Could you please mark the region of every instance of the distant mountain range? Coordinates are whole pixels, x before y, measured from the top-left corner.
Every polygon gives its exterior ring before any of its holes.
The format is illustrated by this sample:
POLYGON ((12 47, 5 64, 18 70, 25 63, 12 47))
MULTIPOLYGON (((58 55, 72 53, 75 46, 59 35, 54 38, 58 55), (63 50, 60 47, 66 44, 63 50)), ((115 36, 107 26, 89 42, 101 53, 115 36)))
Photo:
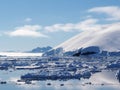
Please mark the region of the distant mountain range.
POLYGON ((31 50, 25 51, 13 51, 15 50, 4 51, 2 52, 15 53, 20 53, 18 52, 23 53, 44 53, 52 49, 52 47, 51 46, 48 46, 44 47, 37 47, 31 50))
POLYGON ((46 47, 39 47, 35 48, 30 51, 27 52, 31 53, 44 53, 52 49, 52 47, 48 46, 46 47))

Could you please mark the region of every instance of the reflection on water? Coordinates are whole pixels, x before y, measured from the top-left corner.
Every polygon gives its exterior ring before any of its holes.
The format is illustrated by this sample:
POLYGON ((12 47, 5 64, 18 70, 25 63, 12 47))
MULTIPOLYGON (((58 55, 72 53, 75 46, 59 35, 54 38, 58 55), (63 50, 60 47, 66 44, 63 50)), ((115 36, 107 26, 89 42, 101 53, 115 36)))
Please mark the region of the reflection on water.
MULTIPOLYGON (((104 77, 108 76, 107 75, 108 74, 112 74, 109 76, 113 76, 112 73, 108 72, 103 71, 105 72, 103 72, 105 76, 104 76, 103 77, 101 73, 98 73, 94 75, 88 80, 86 79, 85 81, 84 79, 80 80, 76 80, 60 81, 59 80, 53 81, 49 80, 45 81, 32 81, 32 84, 25 84, 25 82, 17 82, 17 81, 20 77, 22 75, 26 73, 27 72, 36 72, 33 70, 21 70, 11 71, 13 70, 6 71, 2 70, 4 71, 0 71, 0 80, 5 81, 7 81, 7 84, 0 84, 0 90, 9 90, 7 89, 14 90, 120 90, 120 87, 118 82, 116 81, 115 83, 117 83, 112 85, 107 84, 105 85, 101 85, 101 83, 97 82, 97 84, 95 84, 96 82, 97 81, 101 80, 102 82, 106 82, 104 79, 103 81, 104 77), (91 82, 92 80, 92 83, 88 83, 90 79, 91 82), (98 75, 99 77, 99 78, 97 77, 98 75), (95 80, 96 79, 97 79, 99 80, 95 80), (106 76, 105 74, 106 73, 106 76)), ((114 84, 114 81, 115 80, 110 80, 113 81, 114 84)))

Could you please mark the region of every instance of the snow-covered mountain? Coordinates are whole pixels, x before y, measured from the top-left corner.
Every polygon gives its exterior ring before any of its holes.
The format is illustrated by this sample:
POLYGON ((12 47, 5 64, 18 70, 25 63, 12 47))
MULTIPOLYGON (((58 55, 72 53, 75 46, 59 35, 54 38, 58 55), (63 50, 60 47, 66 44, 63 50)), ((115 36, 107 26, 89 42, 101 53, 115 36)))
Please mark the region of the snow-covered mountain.
POLYGON ((98 46, 100 49, 101 50, 112 52, 116 51, 120 51, 120 29, 114 29, 113 31, 112 26, 111 28, 103 30, 97 30, 85 31, 79 34, 64 42, 56 47, 55 48, 55 49, 61 47, 67 52, 68 51, 73 51, 81 48, 85 48, 91 46, 98 46))

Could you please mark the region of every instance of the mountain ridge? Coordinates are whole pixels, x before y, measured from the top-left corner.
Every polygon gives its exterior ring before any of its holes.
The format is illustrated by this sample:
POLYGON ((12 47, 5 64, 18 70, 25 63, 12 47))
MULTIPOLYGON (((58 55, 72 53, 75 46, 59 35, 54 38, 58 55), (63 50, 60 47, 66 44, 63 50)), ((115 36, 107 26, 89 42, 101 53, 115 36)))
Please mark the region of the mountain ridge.
POLYGON ((81 48, 85 48, 91 46, 98 46, 101 50, 113 52, 111 51, 120 51, 120 42, 119 44, 120 40, 120 29, 112 30, 112 29, 110 30, 99 30, 85 31, 73 37, 59 45, 55 47, 55 49, 61 47, 66 51, 71 51, 76 50, 81 48))

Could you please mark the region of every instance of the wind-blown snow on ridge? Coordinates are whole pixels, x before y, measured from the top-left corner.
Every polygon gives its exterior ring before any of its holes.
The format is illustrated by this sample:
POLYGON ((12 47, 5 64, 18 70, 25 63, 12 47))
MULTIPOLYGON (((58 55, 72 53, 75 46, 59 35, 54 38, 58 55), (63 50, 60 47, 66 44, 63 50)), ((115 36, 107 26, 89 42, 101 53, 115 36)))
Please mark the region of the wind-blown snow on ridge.
POLYGON ((120 23, 117 24, 112 26, 113 25, 109 25, 109 28, 107 25, 107 28, 103 27, 106 29, 100 30, 93 30, 85 31, 79 34, 64 42, 56 47, 55 48, 61 47, 66 51, 71 51, 81 48, 83 48, 91 46, 98 46, 100 49, 108 51, 120 51, 120 23))

